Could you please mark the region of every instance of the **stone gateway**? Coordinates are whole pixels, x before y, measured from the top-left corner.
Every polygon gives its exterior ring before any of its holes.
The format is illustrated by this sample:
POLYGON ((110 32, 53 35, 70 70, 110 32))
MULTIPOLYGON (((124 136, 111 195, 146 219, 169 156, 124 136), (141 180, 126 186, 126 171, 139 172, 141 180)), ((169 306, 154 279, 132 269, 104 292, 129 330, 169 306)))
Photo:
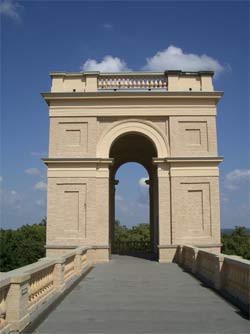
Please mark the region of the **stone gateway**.
POLYGON ((213 73, 205 71, 195 72, 167 71, 163 73, 140 72, 122 73, 101 73, 97 72, 75 73, 51 72, 52 83, 51 92, 42 94, 49 107, 50 126, 48 158, 42 159, 48 168, 47 225, 47 256, 62 254, 69 249, 81 246, 92 246, 92 255, 96 262, 108 262, 114 241, 115 193, 115 173, 122 164, 129 162, 137 162, 145 167, 149 175, 150 223, 151 245, 160 262, 172 262, 179 245, 190 245, 214 252, 220 252, 220 214, 219 203, 218 166, 222 159, 217 152, 216 117, 216 106, 223 93, 214 91, 212 80, 213 73))

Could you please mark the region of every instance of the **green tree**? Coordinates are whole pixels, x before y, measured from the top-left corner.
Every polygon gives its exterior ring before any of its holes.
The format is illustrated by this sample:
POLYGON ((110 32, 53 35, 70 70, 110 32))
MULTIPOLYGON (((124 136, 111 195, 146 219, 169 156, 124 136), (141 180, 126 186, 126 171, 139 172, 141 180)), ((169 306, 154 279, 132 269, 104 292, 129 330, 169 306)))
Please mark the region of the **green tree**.
POLYGON ((114 234, 115 238, 113 247, 115 251, 120 251, 124 252, 135 251, 148 252, 151 250, 150 239, 150 233, 149 224, 140 224, 131 228, 129 228, 124 225, 122 226, 119 221, 116 221, 115 224, 114 234))
POLYGON ((45 248, 44 248, 46 237, 46 220, 44 219, 40 224, 26 225, 22 226, 16 230, 6 230, 0 229, 0 271, 4 272, 18 268, 29 264, 35 262, 40 258, 45 256, 45 248))
POLYGON ((245 227, 235 226, 235 228, 231 234, 222 234, 222 253, 230 255, 236 255, 241 256, 246 259, 250 260, 250 233, 248 233, 245 227))

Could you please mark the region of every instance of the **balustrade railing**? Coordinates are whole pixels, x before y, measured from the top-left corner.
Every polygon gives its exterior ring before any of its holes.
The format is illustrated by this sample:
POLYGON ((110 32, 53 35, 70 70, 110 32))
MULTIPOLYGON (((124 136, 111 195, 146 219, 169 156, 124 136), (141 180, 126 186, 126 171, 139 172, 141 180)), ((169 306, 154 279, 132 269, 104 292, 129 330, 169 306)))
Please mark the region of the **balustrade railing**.
MULTIPOLYGON (((80 247, 59 257, 49 258, 45 258, 33 264, 6 273, 2 273, 0 277, 0 327, 1 333, 8 333, 16 331, 21 331, 53 302, 85 272, 89 271, 92 261, 91 248, 80 247)), ((250 261, 244 260, 238 257, 229 256, 222 254, 215 254, 190 246, 179 247, 179 253, 178 260, 180 264, 221 293, 228 298, 237 304, 244 310, 249 310, 249 301, 250 293, 249 289, 250 271, 250 261)), ((121 242, 117 245, 121 252, 132 251, 146 252, 151 251, 151 247, 150 242, 121 242)))
POLYGON ((194 248, 190 247, 184 246, 182 250, 182 263, 185 268, 191 271, 193 267, 195 259, 195 252, 194 248))
POLYGON ((197 259, 196 270, 199 274, 201 276, 208 282, 213 283, 215 279, 215 275, 216 265, 215 267, 216 261, 215 263, 216 257, 215 259, 216 255, 215 254, 200 250, 197 255, 197 259))
POLYGON ((116 75, 101 74, 98 78, 97 86, 98 90, 135 90, 133 89, 141 90, 157 90, 161 89, 163 90, 167 90, 167 80, 166 76, 158 74, 149 73, 148 75, 132 74, 127 75, 120 73, 116 75))
POLYGON ((22 330, 62 294, 64 290, 68 288, 85 272, 93 265, 88 255, 91 248, 79 247, 59 257, 47 258, 41 259, 35 263, 23 267, 6 273, 1 273, 0 280, 0 329, 2 333, 18 332, 22 330))
POLYGON ((51 292, 54 290, 54 274, 53 276, 54 269, 54 265, 52 265, 47 268, 46 268, 34 273, 32 273, 29 281, 28 294, 29 295, 28 300, 30 306, 34 305, 35 304, 41 299, 46 296, 51 292))
POLYGON ((245 303, 243 304, 248 304, 250 300, 250 270, 249 261, 243 260, 240 261, 235 259, 229 258, 225 258, 224 263, 223 270, 222 275, 223 273, 223 289, 232 296, 236 299, 245 303))
POLYGON ((250 261, 239 258, 241 257, 229 256, 221 253, 219 254, 212 253, 190 246, 183 246, 179 252, 179 264, 218 291, 245 311, 249 312, 250 290, 250 261))
POLYGON ((74 265, 74 255, 71 256, 67 258, 66 258, 64 270, 64 279, 67 280, 73 275, 74 275, 75 266, 74 265))
POLYGON ((112 247, 112 251, 113 253, 124 254, 134 253, 138 252, 145 253, 150 253, 152 250, 150 241, 115 241, 112 247))

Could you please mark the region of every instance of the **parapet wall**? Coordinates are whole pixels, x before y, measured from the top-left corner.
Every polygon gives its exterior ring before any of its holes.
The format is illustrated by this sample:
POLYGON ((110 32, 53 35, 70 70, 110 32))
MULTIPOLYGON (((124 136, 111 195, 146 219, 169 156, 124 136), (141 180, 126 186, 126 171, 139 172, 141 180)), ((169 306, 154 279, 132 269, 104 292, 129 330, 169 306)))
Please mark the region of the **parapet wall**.
POLYGON ((51 92, 55 93, 60 92, 92 92, 112 90, 112 91, 127 90, 146 90, 185 91, 200 91, 209 92, 214 91, 212 81, 213 72, 207 71, 192 72, 172 71, 166 71, 164 72, 133 72, 109 73, 91 72, 77 73, 55 72, 50 73, 52 80, 51 92))
POLYGON ((79 247, 57 257, 43 258, 34 263, 12 271, 1 273, 0 284, 0 332, 4 334, 16 332, 20 332, 30 324, 61 296, 81 277, 89 272, 93 265, 93 252, 91 248, 79 247))
MULTIPOLYGON (((98 254, 96 255, 96 249, 79 247, 58 257, 44 258, 30 265, 5 273, 1 273, 0 284, 0 331, 4 334, 21 331, 28 326, 71 287, 75 283, 82 277, 89 272, 95 262, 99 262, 98 254)), ((250 261, 244 260, 236 256, 229 256, 222 254, 216 254, 189 246, 179 246, 177 250, 175 259, 178 264, 216 290, 232 302, 236 304, 244 311, 249 312, 249 301, 250 293, 249 289, 250 261)))
POLYGON ((199 249, 191 246, 182 246, 184 247, 179 247, 176 258, 177 262, 188 271, 203 281, 208 285, 216 290, 226 298, 241 308, 244 312, 249 312, 250 290, 250 261, 245 260, 238 256, 229 256, 221 253, 217 254, 199 249))

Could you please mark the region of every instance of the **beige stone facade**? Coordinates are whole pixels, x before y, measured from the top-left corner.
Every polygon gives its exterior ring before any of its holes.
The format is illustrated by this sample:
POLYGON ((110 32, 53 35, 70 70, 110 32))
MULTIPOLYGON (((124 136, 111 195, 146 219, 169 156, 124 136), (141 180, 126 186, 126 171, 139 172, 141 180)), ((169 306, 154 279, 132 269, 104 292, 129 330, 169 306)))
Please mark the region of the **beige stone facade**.
POLYGON ((140 163, 148 170, 149 178, 151 241, 153 250, 157 253, 161 262, 172 261, 178 245, 188 244, 217 252, 220 250, 220 212, 219 207, 218 164, 222 161, 217 152, 216 117, 216 106, 223 93, 214 91, 211 72, 193 72, 167 71, 163 73, 101 73, 97 72, 81 73, 51 73, 52 85, 51 92, 42 94, 49 107, 50 126, 49 155, 44 161, 48 168, 47 237, 47 254, 52 255, 77 246, 93 246, 97 261, 108 262, 113 241, 115 178, 116 171, 122 164, 132 161, 140 163))

